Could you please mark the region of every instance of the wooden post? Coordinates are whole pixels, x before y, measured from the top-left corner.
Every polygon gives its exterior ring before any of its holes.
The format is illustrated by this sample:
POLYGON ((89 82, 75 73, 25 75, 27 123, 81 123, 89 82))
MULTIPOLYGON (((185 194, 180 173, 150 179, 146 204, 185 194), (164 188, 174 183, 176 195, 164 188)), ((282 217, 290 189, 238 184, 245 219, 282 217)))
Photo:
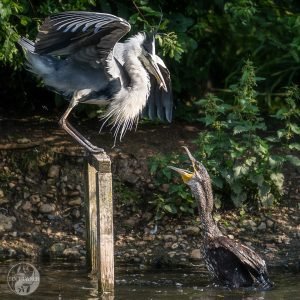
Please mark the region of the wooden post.
POLYGON ((112 191, 112 184, 111 163, 110 158, 104 153, 99 154, 88 154, 87 159, 85 178, 86 178, 86 210, 87 245, 87 262, 90 272, 97 276, 99 291, 102 293, 112 293, 114 288, 114 250, 113 227, 113 214, 112 191))

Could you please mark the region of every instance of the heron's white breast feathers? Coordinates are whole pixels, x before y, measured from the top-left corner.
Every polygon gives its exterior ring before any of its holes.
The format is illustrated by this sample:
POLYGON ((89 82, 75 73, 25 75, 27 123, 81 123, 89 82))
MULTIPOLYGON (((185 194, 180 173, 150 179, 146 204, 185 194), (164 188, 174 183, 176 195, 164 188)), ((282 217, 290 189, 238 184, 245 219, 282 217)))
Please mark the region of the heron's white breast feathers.
POLYGON ((146 105, 150 90, 150 81, 149 76, 139 59, 135 56, 128 52, 125 52, 126 57, 124 66, 130 78, 130 82, 129 86, 122 89, 115 95, 103 118, 107 121, 110 120, 115 130, 115 138, 120 131, 120 140, 127 130, 132 128, 132 127, 138 120, 141 113, 146 105))

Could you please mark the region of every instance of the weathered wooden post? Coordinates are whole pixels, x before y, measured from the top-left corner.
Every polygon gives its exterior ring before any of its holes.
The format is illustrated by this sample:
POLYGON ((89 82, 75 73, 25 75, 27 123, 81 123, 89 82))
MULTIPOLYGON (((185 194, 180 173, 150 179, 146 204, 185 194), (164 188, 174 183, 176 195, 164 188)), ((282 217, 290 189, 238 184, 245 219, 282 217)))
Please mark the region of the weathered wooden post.
POLYGON ((112 191, 112 185, 111 162, 109 157, 106 153, 94 154, 88 153, 86 159, 86 171, 85 175, 86 181, 86 216, 87 242, 86 246, 87 250, 87 262, 90 272, 98 277, 98 288, 101 293, 113 293, 114 287, 114 250, 113 227, 113 214, 112 191))

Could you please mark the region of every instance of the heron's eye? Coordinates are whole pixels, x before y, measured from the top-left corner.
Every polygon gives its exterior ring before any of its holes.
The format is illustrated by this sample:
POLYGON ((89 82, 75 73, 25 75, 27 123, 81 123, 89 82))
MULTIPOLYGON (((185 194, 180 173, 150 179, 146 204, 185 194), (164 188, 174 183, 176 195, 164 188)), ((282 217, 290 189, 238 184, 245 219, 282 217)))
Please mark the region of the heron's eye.
POLYGON ((150 56, 149 55, 148 51, 143 47, 142 50, 142 54, 146 57, 150 56))

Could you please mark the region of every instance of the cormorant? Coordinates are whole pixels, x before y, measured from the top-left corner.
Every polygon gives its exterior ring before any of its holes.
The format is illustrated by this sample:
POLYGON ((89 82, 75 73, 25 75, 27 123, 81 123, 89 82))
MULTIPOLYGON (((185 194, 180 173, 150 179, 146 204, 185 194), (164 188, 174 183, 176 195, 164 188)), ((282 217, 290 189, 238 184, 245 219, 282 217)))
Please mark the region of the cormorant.
POLYGON ((213 205, 214 203, 210 177, 205 167, 193 157, 188 148, 184 147, 192 164, 194 171, 190 172, 182 169, 171 166, 168 167, 179 173, 184 181, 190 188, 198 204, 199 216, 204 228, 203 237, 202 252, 207 268, 218 284, 227 286, 231 288, 248 287, 257 286, 264 289, 270 289, 273 285, 268 276, 266 264, 264 260, 252 249, 223 235, 219 229, 212 216, 213 205))

